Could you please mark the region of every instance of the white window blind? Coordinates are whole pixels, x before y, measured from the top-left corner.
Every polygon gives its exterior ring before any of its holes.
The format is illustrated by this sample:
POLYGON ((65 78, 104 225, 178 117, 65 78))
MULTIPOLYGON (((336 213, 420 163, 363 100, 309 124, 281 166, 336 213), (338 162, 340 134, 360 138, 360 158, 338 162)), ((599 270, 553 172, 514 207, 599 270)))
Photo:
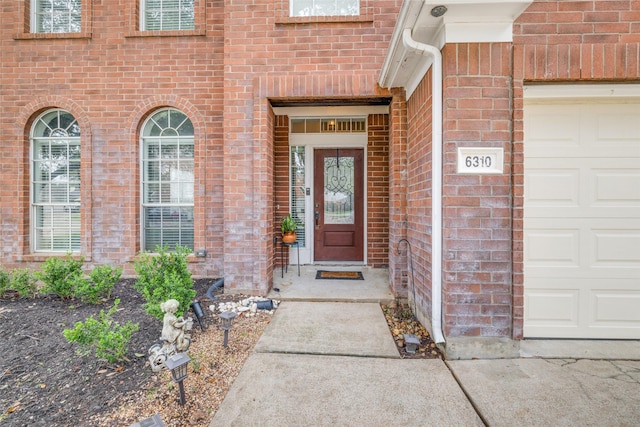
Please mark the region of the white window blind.
POLYGON ((154 251, 157 246, 168 245, 171 249, 177 244, 194 249, 194 142, 193 138, 194 132, 192 123, 184 113, 174 109, 165 109, 153 114, 143 127, 142 156, 142 176, 143 248, 148 251, 154 251))
POLYGON ((195 17, 194 0, 142 0, 142 15, 143 22, 142 26, 143 30, 151 31, 156 30, 191 30, 195 28, 195 17))
POLYGON ((32 14, 33 18, 32 23, 33 32, 52 33, 72 33, 81 31, 81 20, 82 0, 32 0, 32 14))
POLYGON ((32 242, 34 251, 59 252, 78 252, 80 248, 80 228, 81 224, 80 207, 80 129, 74 117, 64 110, 53 110, 46 113, 36 121, 32 130, 31 166, 32 232, 32 242))
POLYGON ((360 14, 360 7, 359 0, 290 0, 290 16, 356 16, 360 14))
POLYGON ((305 219, 305 196, 306 192, 305 187, 305 146, 295 146, 291 148, 291 156, 290 175, 291 183, 290 187, 291 197, 291 215, 298 225, 297 232, 297 241, 302 248, 306 246, 305 232, 306 228, 305 219))

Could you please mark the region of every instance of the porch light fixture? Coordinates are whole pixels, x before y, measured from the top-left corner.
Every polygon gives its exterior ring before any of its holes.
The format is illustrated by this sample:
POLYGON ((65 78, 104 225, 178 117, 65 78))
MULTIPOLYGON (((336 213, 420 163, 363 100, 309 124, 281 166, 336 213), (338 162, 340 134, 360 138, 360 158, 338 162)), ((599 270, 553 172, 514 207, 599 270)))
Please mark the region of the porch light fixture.
POLYGON ((167 368, 171 370, 172 378, 174 382, 178 383, 179 387, 180 397, 180 405, 185 405, 185 397, 184 392, 183 381, 187 376, 187 369, 188 363, 191 359, 189 357, 186 353, 176 353, 165 361, 167 368))
POLYGON ((202 319, 205 315, 203 310, 200 304, 199 300, 194 300, 191 305, 191 307, 202 330, 204 331, 204 326, 202 322, 202 319))
POLYGON ((431 15, 436 18, 443 16, 447 11, 448 10, 446 6, 442 5, 440 5, 432 8, 430 12, 431 15))
POLYGON ((225 311, 219 315, 221 320, 221 324, 220 328, 224 331, 224 347, 226 348, 228 345, 228 334, 233 325, 233 321, 237 315, 235 312, 229 311, 225 311))

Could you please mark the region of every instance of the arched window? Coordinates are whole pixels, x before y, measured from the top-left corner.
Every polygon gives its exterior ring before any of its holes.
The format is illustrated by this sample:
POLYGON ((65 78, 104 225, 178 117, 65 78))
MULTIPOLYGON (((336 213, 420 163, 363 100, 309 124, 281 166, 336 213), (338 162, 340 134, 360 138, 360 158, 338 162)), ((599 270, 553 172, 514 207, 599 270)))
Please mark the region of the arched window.
POLYGON ((155 113, 143 124, 141 165, 142 177, 142 219, 143 227, 142 246, 144 250, 153 251, 159 246, 168 245, 171 250, 177 244, 194 249, 194 131, 192 123, 186 115, 178 110, 169 108, 155 113))
POLYGON ((80 154, 80 128, 75 118, 67 111, 55 109, 44 113, 35 122, 31 131, 31 223, 32 249, 37 252, 78 252, 80 248, 81 213, 80 208, 81 167, 80 154))

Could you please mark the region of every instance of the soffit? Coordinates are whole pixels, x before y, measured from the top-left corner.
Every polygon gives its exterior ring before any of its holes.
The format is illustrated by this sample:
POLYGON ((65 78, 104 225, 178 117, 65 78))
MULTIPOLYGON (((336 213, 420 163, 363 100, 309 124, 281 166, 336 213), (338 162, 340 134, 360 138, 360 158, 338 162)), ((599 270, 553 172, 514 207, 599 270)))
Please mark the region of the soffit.
POLYGON ((512 42, 512 28, 514 20, 531 4, 533 0, 462 0, 434 1, 404 0, 395 26, 390 45, 378 82, 383 88, 404 87, 409 96, 432 64, 429 57, 417 54, 403 45, 402 34, 405 29, 411 29, 413 40, 442 49, 446 43, 485 42, 512 42), (446 6, 446 13, 439 17, 432 16, 431 11, 438 6, 446 6))

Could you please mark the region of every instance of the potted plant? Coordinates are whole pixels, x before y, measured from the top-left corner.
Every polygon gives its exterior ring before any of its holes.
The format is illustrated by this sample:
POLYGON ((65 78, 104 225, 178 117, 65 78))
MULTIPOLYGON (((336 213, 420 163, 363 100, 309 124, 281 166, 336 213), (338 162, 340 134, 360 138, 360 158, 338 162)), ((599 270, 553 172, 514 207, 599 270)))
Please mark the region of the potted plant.
POLYGON ((290 216, 292 215, 288 215, 282 219, 281 223, 282 241, 288 244, 295 242, 297 237, 296 232, 298 225, 295 220, 290 216))

